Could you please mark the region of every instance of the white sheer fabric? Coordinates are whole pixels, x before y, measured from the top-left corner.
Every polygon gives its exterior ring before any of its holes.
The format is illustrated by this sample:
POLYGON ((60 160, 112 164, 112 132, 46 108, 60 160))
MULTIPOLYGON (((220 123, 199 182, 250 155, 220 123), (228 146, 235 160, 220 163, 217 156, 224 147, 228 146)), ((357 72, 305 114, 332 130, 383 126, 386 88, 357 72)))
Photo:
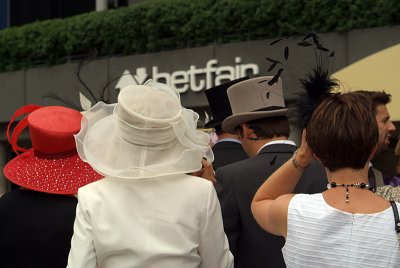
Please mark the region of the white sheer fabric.
POLYGON ((206 133, 196 130, 197 121, 199 117, 197 113, 181 106, 179 95, 172 89, 162 84, 149 82, 145 85, 125 87, 119 94, 117 104, 107 104, 100 102, 85 113, 83 118, 81 131, 75 136, 79 155, 83 160, 87 162, 97 171, 106 176, 133 179, 137 179, 197 171, 201 168, 201 158, 204 157, 213 162, 213 154, 208 145, 209 137, 206 133))

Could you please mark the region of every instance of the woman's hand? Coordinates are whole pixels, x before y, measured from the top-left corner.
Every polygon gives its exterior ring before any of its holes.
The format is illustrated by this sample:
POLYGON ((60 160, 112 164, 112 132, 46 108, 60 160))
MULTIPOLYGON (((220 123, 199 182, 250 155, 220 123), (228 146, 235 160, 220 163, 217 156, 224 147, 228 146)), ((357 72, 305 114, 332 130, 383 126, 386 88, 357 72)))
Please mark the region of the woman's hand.
POLYGON ((314 155, 306 140, 306 129, 304 129, 302 133, 302 139, 301 144, 295 157, 295 161, 297 165, 303 168, 305 168, 315 159, 314 156, 314 155))
POLYGON ((200 177, 215 183, 217 182, 215 178, 215 172, 214 172, 212 164, 205 159, 203 157, 202 162, 202 170, 201 168, 198 172, 192 173, 192 175, 200 177))

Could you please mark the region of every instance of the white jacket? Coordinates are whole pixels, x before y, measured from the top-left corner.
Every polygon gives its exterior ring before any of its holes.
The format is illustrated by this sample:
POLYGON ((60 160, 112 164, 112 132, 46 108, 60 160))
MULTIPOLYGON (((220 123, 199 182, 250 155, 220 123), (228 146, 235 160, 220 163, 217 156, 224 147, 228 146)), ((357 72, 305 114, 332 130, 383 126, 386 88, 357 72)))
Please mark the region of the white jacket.
POLYGON ((220 206, 212 183, 203 179, 183 174, 160 177, 134 180, 127 180, 112 178, 106 178, 82 187, 78 193, 78 201, 74 230, 68 261, 68 268, 89 268, 93 267, 110 268, 192 268, 197 267, 218 268, 233 267, 233 260, 223 228, 220 206))

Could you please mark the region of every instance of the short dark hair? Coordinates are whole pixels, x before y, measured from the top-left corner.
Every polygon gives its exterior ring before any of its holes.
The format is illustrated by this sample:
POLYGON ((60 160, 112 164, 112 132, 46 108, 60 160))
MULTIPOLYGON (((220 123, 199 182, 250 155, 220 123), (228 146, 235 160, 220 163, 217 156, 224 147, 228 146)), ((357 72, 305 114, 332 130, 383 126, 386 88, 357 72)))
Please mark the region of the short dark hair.
POLYGON ((347 167, 356 169, 360 169, 364 167, 378 141, 378 130, 377 123, 373 115, 372 110, 371 100, 363 94, 352 92, 353 93, 337 94, 325 100, 315 109, 307 126, 307 141, 309 146, 325 167, 332 171, 347 167))
POLYGON ((225 131, 222 130, 222 126, 220 125, 216 125, 218 126, 214 126, 215 132, 217 135, 223 135, 221 134, 225 131))
MULTIPOLYGON (((270 117, 258 119, 247 122, 248 127, 253 131, 257 139, 269 139, 282 136, 289 137, 290 133, 290 128, 289 123, 287 117, 283 116, 278 116, 276 117, 270 117)), ((238 126, 239 134, 243 137, 243 131, 241 127, 242 126, 238 126)))
POLYGON ((360 91, 355 91, 355 93, 359 93, 364 95, 370 99, 371 100, 372 110, 372 111, 374 115, 375 116, 377 112, 376 109, 377 106, 382 105, 386 105, 391 102, 391 94, 389 94, 384 91, 372 91, 358 90, 360 91))

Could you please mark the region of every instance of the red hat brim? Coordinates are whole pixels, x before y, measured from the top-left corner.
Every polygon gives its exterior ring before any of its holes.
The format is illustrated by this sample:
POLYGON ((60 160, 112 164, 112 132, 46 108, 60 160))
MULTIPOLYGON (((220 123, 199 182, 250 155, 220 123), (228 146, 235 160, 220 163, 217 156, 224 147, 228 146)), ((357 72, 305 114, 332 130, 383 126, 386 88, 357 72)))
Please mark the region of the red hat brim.
POLYGON ((76 194, 79 188, 85 185, 98 180, 102 178, 103 176, 99 174, 88 164, 82 161, 76 152, 63 157, 49 159, 37 157, 31 149, 9 161, 4 168, 4 174, 7 179, 20 186, 36 191, 57 194, 76 194))

